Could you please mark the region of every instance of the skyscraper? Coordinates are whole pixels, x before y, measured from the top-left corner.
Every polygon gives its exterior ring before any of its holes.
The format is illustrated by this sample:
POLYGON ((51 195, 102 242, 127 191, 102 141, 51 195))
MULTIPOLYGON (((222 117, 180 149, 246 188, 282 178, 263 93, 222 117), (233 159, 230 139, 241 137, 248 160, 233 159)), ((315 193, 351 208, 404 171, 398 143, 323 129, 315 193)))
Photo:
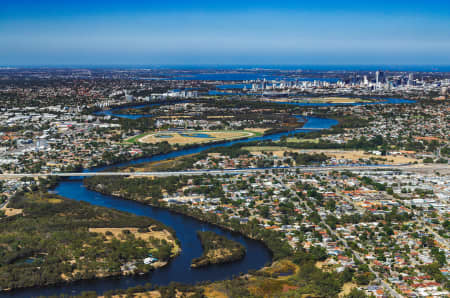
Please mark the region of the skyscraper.
POLYGON ((414 85, 414 74, 412 73, 410 73, 408 77, 408 86, 410 86, 414 85))
POLYGON ((384 83, 384 72, 377 70, 376 73, 376 84, 378 85, 384 83))

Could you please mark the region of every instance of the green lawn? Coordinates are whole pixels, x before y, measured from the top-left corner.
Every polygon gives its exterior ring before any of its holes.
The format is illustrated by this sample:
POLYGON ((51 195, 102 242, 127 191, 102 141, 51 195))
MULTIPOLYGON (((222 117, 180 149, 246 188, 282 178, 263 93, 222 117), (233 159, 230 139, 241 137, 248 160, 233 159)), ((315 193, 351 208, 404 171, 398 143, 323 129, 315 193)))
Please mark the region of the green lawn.
MULTIPOLYGON (((246 134, 252 133, 253 135, 247 137, 258 137, 263 136, 263 133, 249 130, 219 130, 209 131, 197 130, 189 131, 189 132, 196 133, 204 133, 223 132, 225 133, 230 132, 246 134)), ((138 140, 143 137, 149 134, 153 134, 156 132, 154 131, 150 131, 135 136, 127 139, 126 138, 125 143, 134 144, 138 143, 138 140)), ((234 138, 229 138, 232 139, 236 139, 234 138)), ((164 140, 163 138, 162 141, 164 140)))

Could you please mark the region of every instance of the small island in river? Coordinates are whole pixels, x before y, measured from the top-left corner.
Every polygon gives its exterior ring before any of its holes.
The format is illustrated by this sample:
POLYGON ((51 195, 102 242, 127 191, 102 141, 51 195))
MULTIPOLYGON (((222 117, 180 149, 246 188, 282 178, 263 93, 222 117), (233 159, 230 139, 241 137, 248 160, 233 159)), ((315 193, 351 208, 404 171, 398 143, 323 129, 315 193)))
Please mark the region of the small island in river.
POLYGON ((236 261, 241 259, 246 255, 246 250, 244 246, 238 242, 234 241, 210 231, 203 231, 205 232, 198 231, 197 234, 201 242, 203 249, 203 254, 199 258, 195 258, 192 260, 191 267, 195 268, 212 264, 216 264, 225 263, 236 261))

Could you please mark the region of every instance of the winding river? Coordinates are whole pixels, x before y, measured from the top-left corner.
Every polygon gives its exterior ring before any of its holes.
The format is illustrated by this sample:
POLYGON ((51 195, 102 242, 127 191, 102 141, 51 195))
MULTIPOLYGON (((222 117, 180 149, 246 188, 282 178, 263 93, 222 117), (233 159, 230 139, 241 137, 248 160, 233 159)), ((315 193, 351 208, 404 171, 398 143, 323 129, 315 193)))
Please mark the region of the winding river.
MULTIPOLYGON (((215 281, 228 279, 253 269, 258 269, 271 262, 272 258, 270 252, 261 242, 250 239, 239 234, 230 232, 210 224, 160 208, 150 206, 105 195, 86 189, 81 179, 69 179, 60 183, 55 190, 56 194, 72 199, 119 210, 143 216, 147 216, 159 221, 175 229, 177 237, 180 241, 182 252, 166 266, 156 270, 148 275, 140 276, 87 280, 66 284, 45 287, 21 289, 6 293, 1 293, 0 297, 25 297, 59 295, 77 295, 84 291, 95 291, 99 294, 112 289, 123 289, 147 283, 166 285, 172 282, 180 282, 190 284, 205 281, 215 281), (215 265, 193 269, 189 267, 192 259, 202 254, 202 248, 196 234, 197 230, 212 231, 224 235, 243 244, 247 250, 247 254, 242 260, 227 264, 215 265)), ((264 140, 278 140, 282 137, 299 132, 308 132, 314 129, 326 129, 337 124, 337 120, 321 118, 309 117, 302 129, 265 136, 216 144, 211 144, 150 157, 142 158, 106 167, 85 170, 85 172, 104 170, 113 167, 131 165, 145 162, 158 161, 200 152, 215 147, 230 146, 237 143, 264 140)), ((411 103, 412 101, 393 99, 378 103, 411 103)), ((121 117, 114 110, 104 114, 121 117)))

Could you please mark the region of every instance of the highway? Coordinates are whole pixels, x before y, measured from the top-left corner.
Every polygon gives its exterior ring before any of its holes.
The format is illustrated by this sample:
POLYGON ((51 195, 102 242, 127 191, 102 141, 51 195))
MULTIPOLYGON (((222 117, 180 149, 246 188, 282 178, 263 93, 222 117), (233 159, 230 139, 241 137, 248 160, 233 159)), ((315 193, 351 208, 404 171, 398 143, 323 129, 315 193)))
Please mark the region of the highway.
POLYGON ((430 166, 418 165, 379 165, 327 166, 306 166, 284 167, 260 168, 231 169, 215 170, 203 170, 181 171, 151 172, 123 172, 119 171, 113 172, 70 172, 40 173, 6 173, 0 174, 0 179, 16 179, 25 177, 29 177, 33 178, 53 176, 66 177, 79 177, 102 176, 152 176, 157 177, 180 176, 202 175, 206 174, 213 175, 242 174, 249 173, 254 173, 277 170, 298 170, 304 172, 319 172, 337 170, 341 171, 345 170, 354 171, 381 170, 392 170, 415 171, 431 171, 447 169, 448 171, 448 165, 442 164, 428 165, 430 166))

